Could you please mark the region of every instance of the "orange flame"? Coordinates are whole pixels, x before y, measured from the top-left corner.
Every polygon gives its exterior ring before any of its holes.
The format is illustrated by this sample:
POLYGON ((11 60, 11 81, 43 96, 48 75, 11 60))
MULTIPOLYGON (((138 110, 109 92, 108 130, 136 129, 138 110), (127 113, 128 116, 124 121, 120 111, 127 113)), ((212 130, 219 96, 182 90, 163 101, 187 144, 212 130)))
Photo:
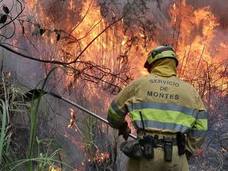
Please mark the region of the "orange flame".
POLYGON ((71 108, 70 109, 70 122, 68 126, 68 128, 76 128, 76 115, 75 111, 71 108))
MULTIPOLYGON (((216 49, 213 45, 219 23, 217 18, 212 12, 209 7, 200 8, 196 10, 184 0, 181 0, 180 3, 173 3, 170 7, 170 27, 173 28, 173 44, 179 57, 180 65, 178 70, 180 77, 193 83, 198 89, 202 89, 204 96, 207 92, 204 85, 210 81, 210 87, 216 87, 220 90, 227 90, 228 77, 222 75, 226 69, 228 52, 228 44, 226 41, 218 43, 216 49)), ((54 36, 49 39, 48 36, 43 38, 46 42, 50 41, 52 46, 56 46, 56 56, 62 56, 60 60, 71 61, 72 56, 77 56, 82 49, 108 25, 106 19, 101 15, 100 8, 94 1, 84 0, 80 14, 81 20, 77 23, 71 23, 70 19, 66 17, 65 22, 70 26, 65 28, 71 31, 73 36, 80 40, 80 45, 73 43, 65 44, 60 42, 56 45, 56 40, 54 36), (63 57, 63 50, 71 55, 63 57)), ((87 61, 93 61, 99 65, 106 66, 114 72, 119 68, 119 62, 117 58, 120 54, 124 54, 125 50, 129 47, 129 42, 132 38, 124 32, 124 22, 119 22, 103 34, 88 48, 80 59, 87 61)), ((143 67, 143 65, 149 50, 153 48, 158 44, 156 40, 150 40, 145 49, 144 39, 145 35, 139 30, 134 30, 137 37, 137 42, 131 48, 128 54, 128 58, 131 67, 130 72, 135 78, 148 73, 143 67)), ((101 91, 97 89, 96 85, 92 84, 86 86, 85 96, 88 101, 90 101, 92 106, 99 111, 99 106, 95 108, 100 99, 104 100, 103 108, 107 109, 111 97, 103 96, 101 91)), ((37 0, 28 0, 28 6, 31 10, 38 8, 38 12, 37 17, 44 26, 54 28, 55 24, 39 4, 37 0)), ((73 73, 69 73, 64 79, 64 86, 74 88, 77 83, 73 73)), ((97 151, 96 155, 94 159, 88 159, 88 161, 94 161, 102 162, 110 157, 108 153, 97 151)), ((71 119, 68 127, 75 128, 76 113, 70 108, 71 119)), ((74 1, 70 1, 69 10, 72 10, 76 8, 74 1)))
MULTIPOLYGON (((205 78, 205 74, 210 74, 210 79, 215 80, 222 77, 224 77, 219 74, 226 69, 222 62, 228 61, 223 56, 228 54, 225 50, 224 43, 221 43, 216 47, 218 55, 212 53, 216 50, 212 47, 213 41, 216 36, 216 30, 219 25, 218 21, 214 14, 211 11, 209 7, 199 8, 201 9, 194 10, 191 5, 187 5, 185 1, 181 1, 182 3, 173 5, 170 10, 172 18, 171 22, 172 26, 176 26, 177 30, 176 40, 177 53, 180 59, 181 66, 179 69, 179 73, 181 76, 183 78, 191 81, 196 80, 199 82, 201 78, 205 78), (210 73, 210 67, 212 67, 217 64, 220 65, 219 69, 214 73, 210 73)), ((221 83, 217 82, 216 84, 214 81, 216 87, 220 87, 221 83)), ((227 88, 227 84, 223 84, 222 89, 227 88)))

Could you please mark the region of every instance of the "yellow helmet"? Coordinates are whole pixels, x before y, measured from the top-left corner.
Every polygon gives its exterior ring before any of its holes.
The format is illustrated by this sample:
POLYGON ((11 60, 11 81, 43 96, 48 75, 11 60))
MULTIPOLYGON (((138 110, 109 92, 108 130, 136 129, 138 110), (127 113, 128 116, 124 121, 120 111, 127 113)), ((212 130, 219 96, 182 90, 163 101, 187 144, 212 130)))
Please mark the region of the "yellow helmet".
POLYGON ((150 68, 154 62, 160 59, 169 58, 171 58, 175 60, 176 62, 176 66, 178 65, 178 61, 177 56, 175 52, 171 46, 165 45, 164 46, 160 46, 152 50, 148 55, 148 57, 144 65, 145 68, 150 68))

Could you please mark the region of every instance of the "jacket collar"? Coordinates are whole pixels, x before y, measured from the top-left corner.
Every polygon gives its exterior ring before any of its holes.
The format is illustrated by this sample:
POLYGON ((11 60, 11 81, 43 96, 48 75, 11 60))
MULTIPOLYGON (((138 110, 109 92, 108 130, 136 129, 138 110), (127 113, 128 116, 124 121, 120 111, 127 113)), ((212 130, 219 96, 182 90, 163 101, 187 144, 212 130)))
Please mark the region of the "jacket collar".
POLYGON ((151 69, 150 72, 151 73, 159 76, 166 77, 176 76, 177 73, 176 68, 176 61, 172 59, 166 58, 165 59, 159 60, 156 62, 155 63, 151 69))

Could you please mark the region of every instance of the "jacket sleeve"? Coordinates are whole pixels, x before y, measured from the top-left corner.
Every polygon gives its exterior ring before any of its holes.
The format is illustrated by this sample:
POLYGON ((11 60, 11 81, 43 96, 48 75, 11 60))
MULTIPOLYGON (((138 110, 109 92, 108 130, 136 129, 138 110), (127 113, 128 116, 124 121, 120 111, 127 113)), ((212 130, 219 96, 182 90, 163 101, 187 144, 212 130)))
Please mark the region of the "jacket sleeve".
POLYGON ((204 141, 206 133, 207 133, 208 127, 208 115, 205 107, 200 97, 197 92, 196 102, 198 107, 197 108, 195 111, 195 119, 196 117, 194 124, 193 122, 192 128, 188 134, 187 137, 187 141, 186 145, 187 151, 193 154, 197 151, 196 150, 200 148, 204 141))
POLYGON ((115 128, 117 129, 121 127, 125 121, 125 117, 128 112, 127 103, 127 101, 131 99, 135 94, 135 90, 137 86, 137 82, 139 81, 134 81, 126 87, 115 97, 110 106, 108 110, 108 115, 107 119, 109 122, 111 127, 115 128))

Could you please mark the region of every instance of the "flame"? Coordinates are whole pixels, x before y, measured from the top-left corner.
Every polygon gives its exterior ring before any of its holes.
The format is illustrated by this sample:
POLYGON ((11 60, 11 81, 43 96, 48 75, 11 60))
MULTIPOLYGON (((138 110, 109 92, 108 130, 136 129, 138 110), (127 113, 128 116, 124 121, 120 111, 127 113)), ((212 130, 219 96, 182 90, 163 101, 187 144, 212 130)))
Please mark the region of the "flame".
POLYGON ((30 0, 27 2, 27 6, 31 9, 34 9, 35 5, 36 7, 37 1, 38 0, 30 0))
MULTIPOLYGON (((207 66, 217 62, 217 55, 212 54, 211 48, 216 34, 216 30, 219 25, 217 18, 211 11, 209 7, 205 7, 197 9, 196 10, 184 0, 183 0, 170 4, 170 13, 171 19, 170 24, 172 28, 174 28, 173 44, 176 49, 182 65, 179 70, 181 77, 188 80, 195 79, 206 72, 207 66), (199 68, 203 68, 203 72, 199 72, 199 68)), ((116 68, 118 68, 118 60, 116 60, 119 54, 124 54, 132 37, 124 32, 124 22, 120 22, 100 36, 85 52, 81 58, 82 60, 91 61, 96 61, 97 64, 106 66, 115 72, 116 68)), ((82 7, 79 15, 80 19, 77 23, 73 23, 68 15, 65 19, 65 27, 69 30, 70 27, 72 32, 71 34, 79 40, 81 48, 82 49, 109 24, 103 16, 102 17, 100 7, 96 1, 84 0, 86 1, 82 1, 82 7)), ((129 50, 128 57, 131 68, 129 73, 136 77, 147 74, 147 71, 143 67, 144 62, 149 51, 159 43, 155 40, 150 40, 145 47, 144 41, 145 35, 140 29, 134 29, 134 36, 137 37, 137 44, 129 50)), ((40 1, 40 3, 36 0, 28 0, 27 5, 31 9, 30 13, 35 12, 41 23, 45 26, 51 27, 52 29, 56 27, 54 22, 51 16, 47 15, 47 9, 45 10, 40 1)), ((79 53, 79 47, 74 44, 65 44, 61 49, 74 56, 79 53)), ((75 78, 71 75, 67 75, 65 78, 66 87, 75 83, 75 78)), ((76 2, 72 1, 60 3, 69 3, 67 10, 75 12, 77 6, 76 2)), ((216 48, 220 55, 225 48, 226 42, 218 44, 216 48)), ((56 56, 63 56, 60 58, 66 61, 70 61, 73 59, 64 56, 61 51, 57 52, 56 56)), ((52 45, 56 44, 55 37, 49 38, 43 40, 49 40, 52 45)), ((219 59, 224 61, 224 58, 219 57, 219 59)), ((220 70, 224 70, 224 66, 222 66, 220 70)), ((95 89, 92 85, 89 89, 95 89)), ((215 75, 212 77, 219 77, 219 75, 215 75)))
MULTIPOLYGON (((219 25, 218 20, 209 7, 195 9, 184 0, 181 0, 180 3, 172 3, 169 10, 170 16, 170 21, 169 26, 172 30, 173 38, 171 43, 175 48, 179 58, 179 64, 178 72, 181 78, 190 82, 198 89, 203 92, 202 95, 208 94, 208 91, 213 87, 223 90, 226 94, 228 78, 223 75, 227 67, 228 44, 226 40, 222 41, 215 41, 219 25)), ((147 74, 147 71, 142 67, 149 51, 159 44, 158 40, 154 39, 148 40, 146 46, 145 43, 146 34, 141 30, 136 28, 131 32, 134 32, 133 36, 124 31, 124 22, 118 22, 99 37, 95 41, 83 54, 79 59, 83 61, 92 61, 99 65, 105 66, 110 69, 114 73, 127 64, 121 64, 121 56, 128 55, 128 62, 130 66, 128 73, 135 78, 147 74)), ((70 61, 81 52, 79 51, 87 46, 89 42, 95 38, 98 34, 108 26, 108 19, 102 16, 100 7, 95 0, 88 0, 82 1, 82 5, 79 16, 80 20, 74 23, 69 16, 64 19, 64 28, 80 41, 79 46, 77 42, 66 43, 62 40, 57 43, 55 34, 52 29, 60 26, 52 21, 54 20, 49 16, 42 5, 36 0, 28 0, 27 4, 30 9, 29 13, 35 12, 36 16, 45 28, 50 28, 50 35, 46 32, 43 39, 47 46, 54 47, 55 52, 54 59, 60 57, 56 60, 70 61)), ((73 88, 83 87, 85 90, 83 95, 93 108, 94 110, 101 111, 100 108, 107 109, 110 101, 110 97, 100 90, 98 90, 96 84, 82 85, 82 81, 76 79, 73 71, 69 71, 63 81, 65 87, 73 88), (102 99, 102 105, 99 104, 102 99)), ((101 152, 98 150, 94 158, 89 158, 88 162, 94 161, 101 162, 109 158, 109 153, 101 152)), ((70 109, 70 119, 69 128, 75 128, 76 124, 76 114, 73 109, 70 109)), ((76 1, 70 0, 67 10, 74 12, 77 6, 76 1)), ((80 64, 75 66, 80 69, 80 64)), ((78 142, 74 144, 79 146, 78 142)))
POLYGON ((102 153, 97 153, 96 156, 95 160, 100 163, 110 158, 110 153, 106 152, 100 152, 102 153))
POLYGON ((94 157, 91 159, 90 158, 86 161, 91 162, 101 163, 110 158, 110 153, 106 152, 101 152, 98 150, 97 150, 94 157))
MULTIPOLYGON (((171 23, 172 26, 179 26, 178 30, 175 31, 179 33, 176 37, 176 44, 177 52, 181 65, 179 69, 179 73, 183 79, 190 80, 193 84, 195 79, 198 83, 200 79, 205 79, 205 75, 210 74, 210 79, 215 80, 222 77, 220 73, 225 70, 226 65, 223 65, 221 61, 226 61, 224 57, 225 53, 227 55, 228 53, 224 51, 226 44, 222 43, 218 44, 217 51, 218 56, 212 52, 216 50, 212 46, 214 38, 216 37, 216 30, 219 25, 218 21, 214 14, 211 11, 209 7, 206 7, 195 10, 183 0, 180 4, 175 4, 171 7, 170 12, 172 18, 171 23), (216 64, 221 66, 216 72, 210 73, 212 68, 216 64), (177 19, 178 15, 180 17, 177 19)), ((227 88, 227 84, 221 83, 222 78, 219 82, 213 84, 223 90, 227 88)))
POLYGON ((62 169, 56 166, 49 166, 49 167, 48 171, 62 171, 62 169))
MULTIPOLYGON (((226 41, 218 43, 216 49, 212 45, 216 35, 216 31, 219 25, 219 23, 216 17, 212 12, 209 7, 206 7, 195 9, 184 0, 183 0, 170 4, 170 17, 171 15, 170 25, 173 29, 173 38, 172 43, 176 49, 180 62, 180 66, 178 71, 181 78, 193 82, 205 78, 205 74, 210 78, 215 86, 223 90, 227 89, 227 77, 218 80, 225 69, 225 56, 227 56, 227 43, 226 41), (214 64, 221 65, 215 72, 211 72, 214 64)), ((82 4, 79 21, 75 23, 67 16, 64 21, 65 27, 68 32, 72 31, 71 34, 79 40, 80 40, 80 50, 76 42, 63 45, 60 41, 57 46, 57 50, 55 56, 61 56, 60 60, 71 61, 73 57, 77 56, 81 50, 108 25, 107 19, 102 16, 100 7, 96 1, 84 0, 82 4), (62 50, 70 54, 69 56, 63 56, 62 50)), ((117 60, 119 55, 123 55, 128 47, 133 38, 129 34, 124 31, 124 22, 119 22, 103 34, 88 48, 80 59, 87 61, 95 61, 98 65, 106 66, 114 72, 119 68, 120 61, 117 60)), ((141 30, 136 28, 134 31, 135 45, 133 45, 128 53, 128 57, 131 68, 128 72, 136 78, 148 73, 143 67, 144 62, 149 51, 159 43, 155 40, 150 40, 145 47, 144 41, 145 35, 141 30)), ((59 27, 48 14, 40 2, 36 0, 28 0, 27 4, 30 10, 29 14, 33 12, 42 24, 42 26, 53 29, 59 27)), ((64 81, 66 87, 75 88, 75 86, 78 82, 73 74, 68 73, 64 81)), ((90 85, 86 85, 89 91, 85 92, 86 97, 93 101, 92 96, 99 96, 96 86, 92 84, 90 85)), ((45 32, 44 41, 50 42, 50 46, 55 45, 56 43, 55 33, 52 33, 50 37, 45 32)), ((77 8, 77 4, 72 0, 68 2, 63 2, 69 4, 67 10, 74 12, 77 8)), ((74 122, 72 117, 69 126, 71 126, 74 122)))
POLYGON ((76 115, 75 111, 71 108, 70 109, 70 122, 68 126, 68 128, 76 128, 76 115))

